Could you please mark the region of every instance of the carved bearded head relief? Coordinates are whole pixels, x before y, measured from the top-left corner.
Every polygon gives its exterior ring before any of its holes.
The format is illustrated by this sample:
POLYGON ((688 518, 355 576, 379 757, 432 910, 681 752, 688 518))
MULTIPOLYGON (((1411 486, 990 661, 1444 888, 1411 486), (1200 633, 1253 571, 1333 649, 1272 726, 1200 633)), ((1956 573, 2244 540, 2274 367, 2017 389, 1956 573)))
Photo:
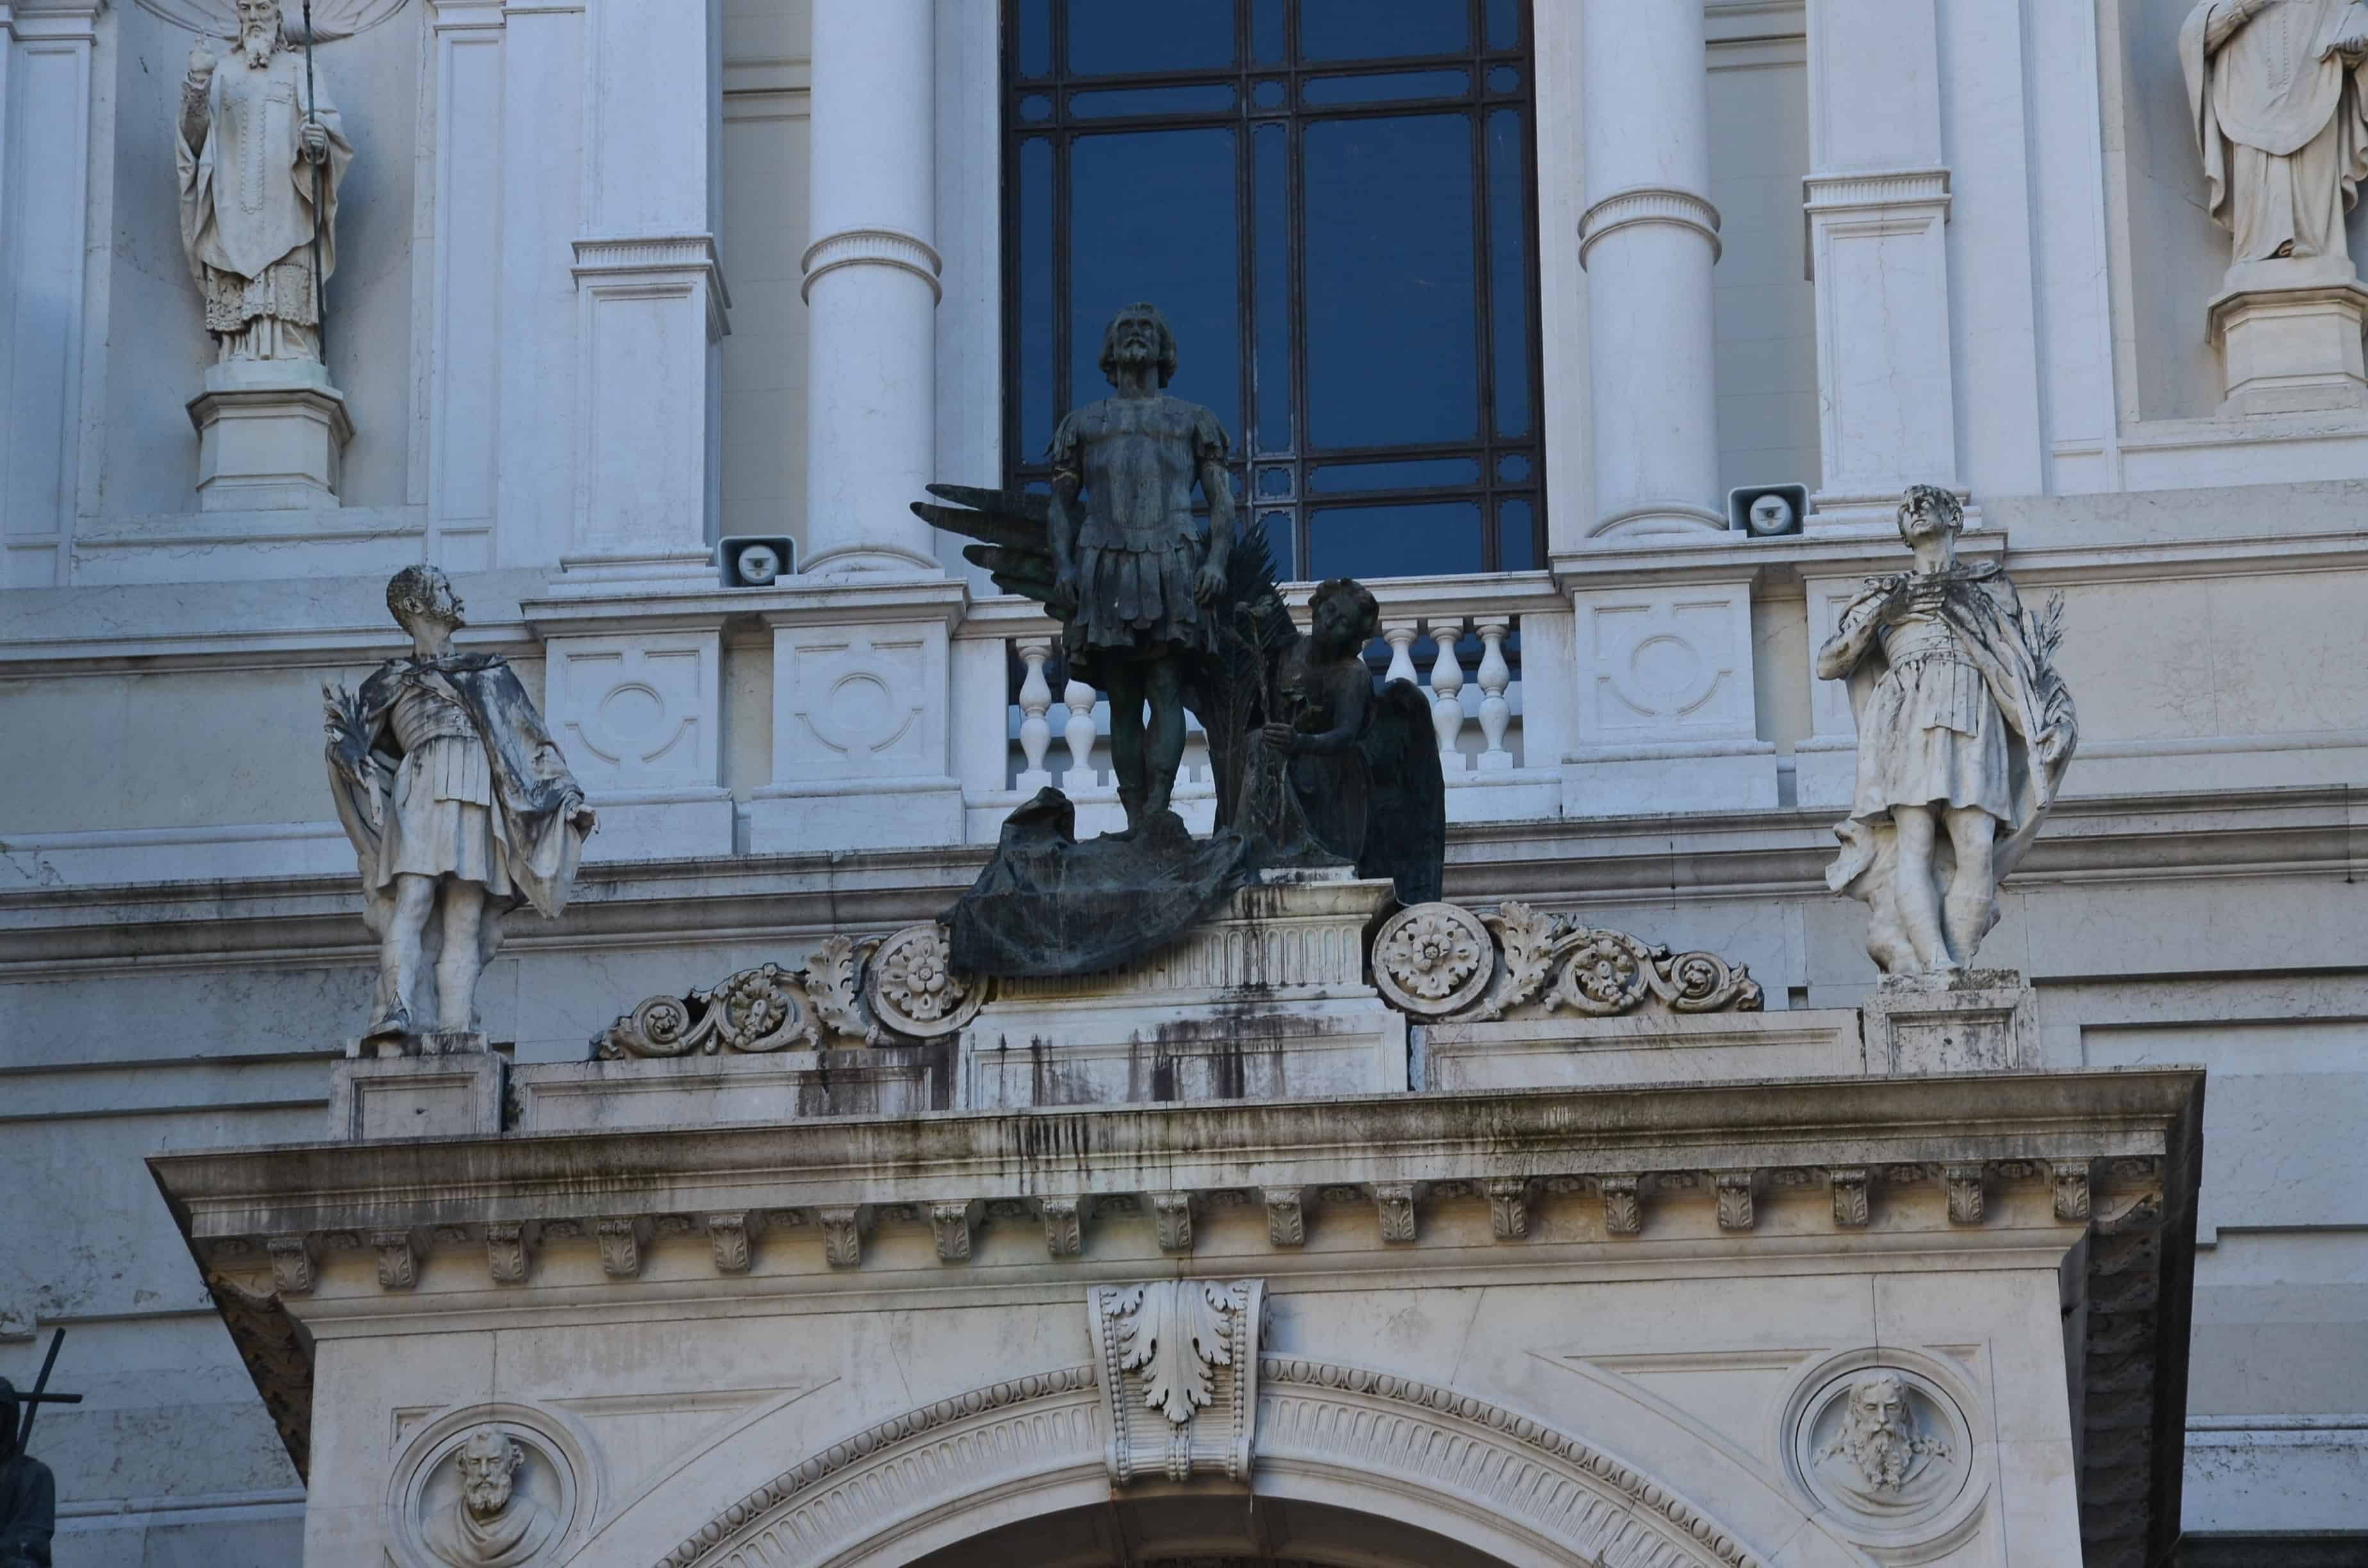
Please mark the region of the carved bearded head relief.
POLYGON ((517 1472, 525 1460, 520 1446, 490 1425, 473 1432, 456 1456, 465 1507, 482 1521, 498 1517, 510 1505, 517 1472))

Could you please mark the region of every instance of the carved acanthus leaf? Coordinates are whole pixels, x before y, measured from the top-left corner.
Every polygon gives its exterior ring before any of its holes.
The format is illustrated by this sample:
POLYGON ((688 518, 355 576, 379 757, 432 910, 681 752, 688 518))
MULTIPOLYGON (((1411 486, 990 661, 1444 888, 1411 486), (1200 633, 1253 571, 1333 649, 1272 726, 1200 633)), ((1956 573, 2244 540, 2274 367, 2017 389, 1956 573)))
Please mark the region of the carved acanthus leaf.
POLYGON ((1116 1320, 1121 1369, 1143 1373, 1144 1403, 1180 1427, 1212 1402, 1215 1369, 1233 1364, 1225 1320, 1235 1305, 1224 1288, 1211 1282, 1165 1281, 1121 1290, 1107 1299, 1109 1313, 1116 1320))

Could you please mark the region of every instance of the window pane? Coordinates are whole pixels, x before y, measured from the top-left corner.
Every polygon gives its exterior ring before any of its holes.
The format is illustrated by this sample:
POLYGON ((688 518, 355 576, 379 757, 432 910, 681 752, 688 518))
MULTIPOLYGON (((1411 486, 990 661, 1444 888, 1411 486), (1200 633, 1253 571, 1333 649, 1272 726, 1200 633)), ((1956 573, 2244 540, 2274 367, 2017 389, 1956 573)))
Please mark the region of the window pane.
POLYGON ((1285 31, 1282 0, 1252 0, 1251 51, 1254 63, 1269 65, 1283 62, 1285 31))
POLYGON ((1486 0, 1486 46, 1491 50, 1501 50, 1512 48, 1519 43, 1519 0, 1486 0))
POLYGON ((1221 68, 1234 63, 1235 0, 1068 0, 1068 60, 1072 74, 1097 74, 1221 68))
POLYGON ((1301 46, 1303 58, 1309 61, 1385 58, 1461 52, 1471 47, 1467 0, 1301 0, 1301 46))
POLYGON ((1124 116, 1175 115, 1224 111, 1235 108, 1235 89, 1230 84, 1205 84, 1159 87, 1134 88, 1077 93, 1070 96, 1071 113, 1081 118, 1105 118, 1124 116))
POLYGON ((1258 449, 1281 452, 1292 448, 1291 327, 1288 235, 1288 135, 1281 125, 1264 125, 1254 131, 1256 286, 1258 449))
POLYGON ((1305 100, 1311 107, 1457 97, 1469 93, 1470 84, 1468 72, 1443 70, 1309 79, 1304 89, 1305 100))
POLYGON ((1241 432, 1238 256, 1235 192, 1235 133, 1230 127, 1080 136, 1071 153, 1071 407, 1105 396, 1107 382, 1098 365, 1104 329, 1119 310, 1137 300, 1160 307, 1179 343, 1180 367, 1169 392, 1212 408, 1232 438, 1241 432))
POLYGON ((1268 511, 1260 514, 1257 529, 1265 540, 1273 564, 1275 581, 1281 582, 1299 580, 1299 574, 1293 570, 1294 559, 1292 516, 1289 511, 1268 511))
POLYGON ((1052 62, 1052 0, 1019 0, 1017 9, 1016 34, 1019 75, 1026 80, 1050 75, 1052 62))
POLYGON ((1349 465, 1328 464, 1317 469, 1310 481, 1311 491, 1325 494, 1350 492, 1425 488, 1478 484, 1480 478, 1480 463, 1474 458, 1410 460, 1349 465))
POLYGON ((1481 511, 1477 503, 1439 503, 1316 510, 1311 515, 1309 578, 1347 575, 1363 578, 1476 573, 1482 570, 1481 511))
POLYGON ((1531 430, 1531 361, 1526 278, 1528 248, 1523 116, 1517 110, 1496 110, 1488 115, 1488 191, 1496 432, 1502 437, 1525 437, 1531 430))
POLYGON ((1304 132, 1304 277, 1322 285, 1305 290, 1309 441, 1320 449, 1468 439, 1478 432, 1471 121, 1454 114, 1314 122, 1304 132))
POLYGON ((1501 501, 1498 506, 1498 569, 1504 571, 1530 571, 1537 568, 1533 505, 1526 499, 1514 498, 1501 501))
POLYGON ((1032 462, 1050 442, 1055 423, 1053 265, 1053 154, 1051 141, 1033 137, 1022 142, 1019 159, 1018 270, 1018 371, 1019 379, 1018 454, 1032 462))

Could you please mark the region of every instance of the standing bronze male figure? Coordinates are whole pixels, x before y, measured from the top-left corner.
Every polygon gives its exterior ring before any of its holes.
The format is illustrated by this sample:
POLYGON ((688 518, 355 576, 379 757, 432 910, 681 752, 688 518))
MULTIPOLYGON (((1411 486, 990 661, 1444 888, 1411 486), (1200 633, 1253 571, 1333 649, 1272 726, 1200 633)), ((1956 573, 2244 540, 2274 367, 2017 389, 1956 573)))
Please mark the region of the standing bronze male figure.
POLYGON ((1227 438, 1212 411, 1165 393, 1178 363, 1174 335, 1156 307, 1139 302, 1122 309, 1106 331, 1099 364, 1116 394, 1072 412, 1058 426, 1049 455, 1055 470, 1047 527, 1056 576, 1048 607, 1064 624, 1064 647, 1074 674, 1101 686, 1110 696, 1112 763, 1130 836, 1163 821, 1184 832, 1169 803, 1185 747, 1185 687, 1190 663, 1215 648, 1216 604, 1225 591, 1227 558, 1235 528, 1234 503, 1225 468, 1227 438), (1208 502, 1210 521, 1205 546, 1192 512, 1191 493, 1196 480, 1208 502))

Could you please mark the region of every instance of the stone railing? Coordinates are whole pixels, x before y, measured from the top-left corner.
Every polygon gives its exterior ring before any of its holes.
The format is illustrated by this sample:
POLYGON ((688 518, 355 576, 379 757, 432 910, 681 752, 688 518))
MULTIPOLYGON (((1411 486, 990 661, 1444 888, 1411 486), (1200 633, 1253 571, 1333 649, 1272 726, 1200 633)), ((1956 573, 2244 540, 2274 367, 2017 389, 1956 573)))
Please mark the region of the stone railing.
MULTIPOLYGON (((1389 650, 1385 676, 1424 687, 1430 704, 1448 783, 1450 821, 1516 820, 1558 815, 1573 656, 1571 610, 1544 573, 1383 580, 1368 585, 1382 607, 1379 640, 1389 650)), ((956 741, 972 842, 991 842, 1008 810, 1044 787, 1057 787, 1079 804, 1079 833, 1107 831, 1120 822, 1108 748, 1108 700, 1084 682, 1062 679, 1058 626, 1030 600, 999 597, 976 603, 954 636, 956 741)), ((1197 833, 1209 831, 1215 805, 1206 747, 1196 721, 1190 726, 1185 769, 1176 792, 1176 806, 1197 833)), ((1288 586, 1284 592, 1304 628, 1312 584, 1288 586)))

